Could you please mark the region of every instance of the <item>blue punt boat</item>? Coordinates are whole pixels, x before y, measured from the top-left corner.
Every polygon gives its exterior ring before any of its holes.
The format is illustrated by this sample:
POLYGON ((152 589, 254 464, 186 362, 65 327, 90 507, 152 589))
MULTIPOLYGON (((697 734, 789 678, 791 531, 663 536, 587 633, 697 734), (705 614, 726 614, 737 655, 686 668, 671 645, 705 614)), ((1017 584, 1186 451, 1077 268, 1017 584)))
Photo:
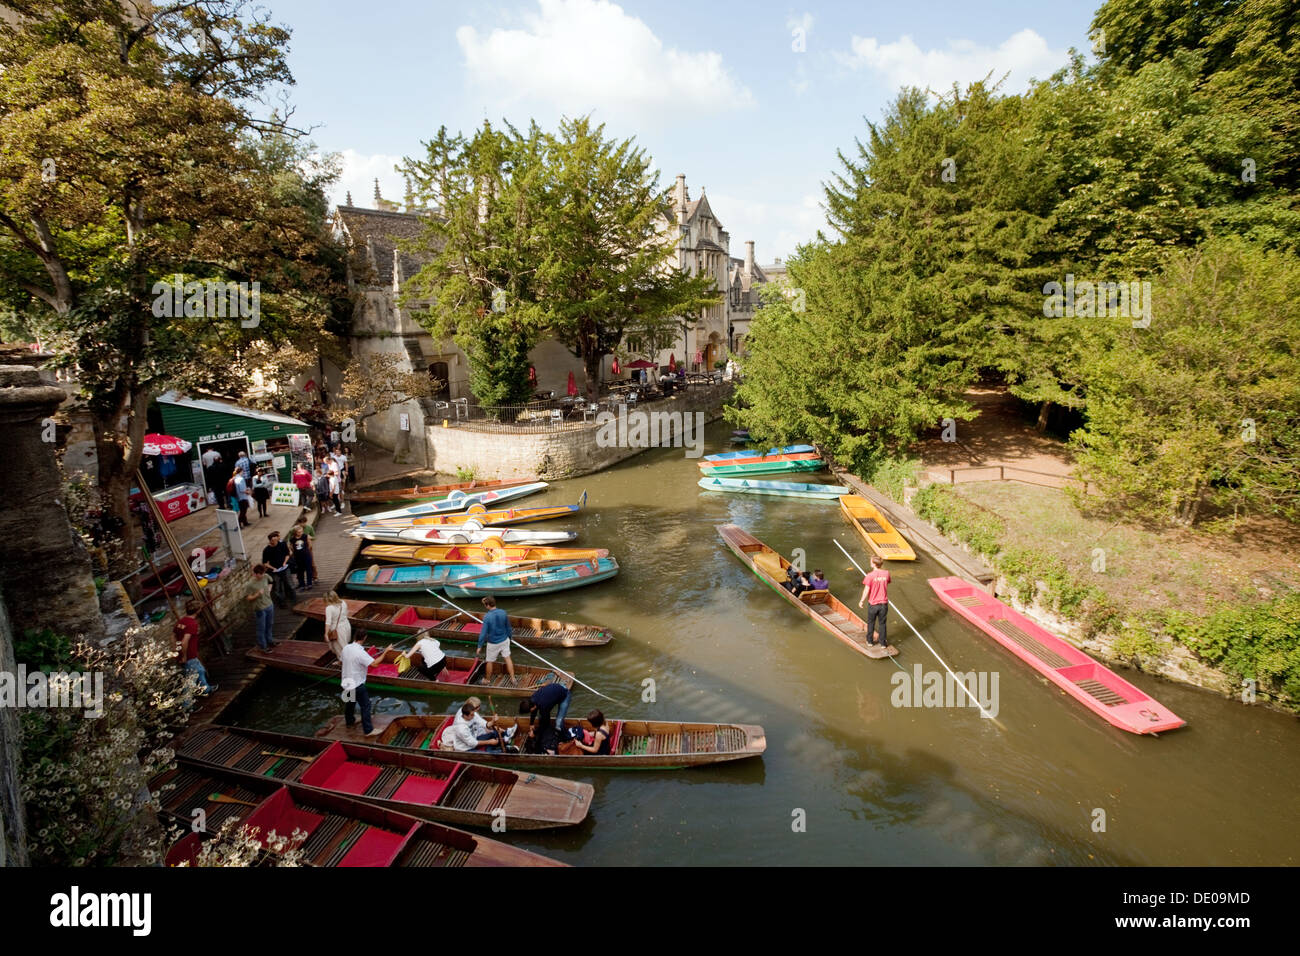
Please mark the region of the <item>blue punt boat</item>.
POLYGON ((476 504, 480 504, 487 508, 501 502, 515 499, 545 490, 549 485, 545 482, 535 482, 505 489, 468 493, 461 490, 454 490, 444 499, 394 510, 367 515, 366 521, 375 521, 398 518, 402 519, 464 511, 476 504))
POLYGON ((732 459, 773 456, 777 455, 816 452, 814 446, 802 444, 770 449, 764 452, 742 450, 705 456, 702 461, 724 461, 732 459))
POLYGON ((825 484, 757 480, 753 479, 701 478, 698 483, 701 488, 710 491, 757 494, 833 500, 851 491, 844 486, 825 484))
POLYGON ((497 573, 510 570, 513 566, 504 564, 412 564, 408 565, 377 565, 370 568, 359 568, 348 573, 343 584, 350 590, 382 593, 405 592, 422 592, 431 588, 442 588, 452 570, 463 571, 466 576, 497 573))
POLYGON ((548 565, 532 568, 516 566, 494 574, 476 573, 467 569, 449 571, 444 588, 448 596, 480 596, 490 594, 500 596, 517 596, 543 594, 587 585, 610 579, 618 573, 619 565, 614 558, 608 557, 587 561, 548 565))

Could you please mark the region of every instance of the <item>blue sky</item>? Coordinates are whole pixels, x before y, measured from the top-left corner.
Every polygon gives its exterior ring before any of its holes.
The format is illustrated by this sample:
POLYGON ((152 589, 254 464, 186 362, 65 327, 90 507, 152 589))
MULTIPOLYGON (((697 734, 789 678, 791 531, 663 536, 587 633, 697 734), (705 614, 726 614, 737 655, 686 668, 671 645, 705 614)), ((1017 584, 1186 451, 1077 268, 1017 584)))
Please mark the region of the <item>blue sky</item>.
POLYGON ((316 127, 312 137, 321 149, 343 153, 346 168, 335 201, 349 188, 357 205, 370 205, 376 175, 386 197, 401 200, 404 187, 392 167, 404 155, 415 155, 440 125, 465 132, 487 119, 554 128, 561 116, 589 113, 617 137, 634 136, 651 156, 665 186, 684 172, 693 198, 705 187, 712 207, 731 235, 733 255, 743 256, 745 239, 754 239, 759 263, 787 256, 824 226, 820 186, 837 167, 836 149, 851 150, 867 119, 878 120, 904 83, 946 89, 954 82, 1010 73, 1003 89, 1013 91, 1063 65, 1069 47, 1089 50, 1088 27, 1099 0, 1040 2, 703 3, 588 0, 518 0, 474 3, 385 0, 364 4, 339 0, 265 0, 273 18, 294 30, 289 62, 298 84, 291 92, 298 123, 316 127))

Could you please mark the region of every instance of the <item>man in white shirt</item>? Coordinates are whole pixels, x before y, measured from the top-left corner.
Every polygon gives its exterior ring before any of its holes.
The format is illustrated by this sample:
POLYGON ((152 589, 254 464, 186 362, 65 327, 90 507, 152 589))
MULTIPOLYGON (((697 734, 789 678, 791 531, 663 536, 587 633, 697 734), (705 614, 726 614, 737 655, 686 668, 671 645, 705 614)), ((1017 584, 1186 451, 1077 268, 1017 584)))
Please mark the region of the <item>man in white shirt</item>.
POLYGON ((342 490, 342 478, 338 462, 331 458, 327 458, 326 463, 329 475, 331 496, 335 507, 336 513, 341 514, 344 506, 341 498, 342 490))
POLYGON ((437 680, 440 673, 445 667, 447 662, 445 653, 441 651, 439 642, 433 639, 429 630, 421 631, 414 646, 403 655, 410 660, 418 652, 422 661, 414 666, 429 680, 437 680))
POLYGON ((345 702, 345 722, 348 728, 354 727, 356 706, 360 703, 362 729, 366 736, 375 736, 382 732, 373 727, 371 716, 371 704, 366 683, 368 670, 374 660, 361 642, 353 642, 343 647, 341 658, 342 682, 345 702))
POLYGON ((215 466, 223 460, 221 454, 214 449, 210 449, 202 454, 201 461, 204 478, 207 488, 214 496, 219 507, 225 508, 227 500, 224 482, 226 478, 219 474, 215 466))
MULTIPOLYGON (((503 738, 498 730, 488 730, 489 724, 476 712, 481 703, 477 697, 470 697, 457 714, 450 728, 453 745, 456 751, 462 752, 478 750, 484 752, 502 752, 510 736, 503 738)), ((494 726, 497 718, 493 717, 489 723, 494 726)))

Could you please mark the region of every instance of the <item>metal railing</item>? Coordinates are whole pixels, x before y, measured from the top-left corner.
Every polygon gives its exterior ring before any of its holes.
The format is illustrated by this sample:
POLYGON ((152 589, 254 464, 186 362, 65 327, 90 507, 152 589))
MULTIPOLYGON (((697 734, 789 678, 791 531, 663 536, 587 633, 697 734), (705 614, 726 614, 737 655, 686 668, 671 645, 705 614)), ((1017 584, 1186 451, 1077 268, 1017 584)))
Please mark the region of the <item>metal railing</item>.
POLYGON ((1047 487, 1062 488, 1072 485, 1081 486, 1085 494, 1093 493, 1092 483, 1072 476, 1045 472, 1009 465, 989 465, 955 468, 932 468, 927 470, 934 476, 947 475, 949 483, 954 485, 961 482, 990 481, 1015 481, 1047 487))

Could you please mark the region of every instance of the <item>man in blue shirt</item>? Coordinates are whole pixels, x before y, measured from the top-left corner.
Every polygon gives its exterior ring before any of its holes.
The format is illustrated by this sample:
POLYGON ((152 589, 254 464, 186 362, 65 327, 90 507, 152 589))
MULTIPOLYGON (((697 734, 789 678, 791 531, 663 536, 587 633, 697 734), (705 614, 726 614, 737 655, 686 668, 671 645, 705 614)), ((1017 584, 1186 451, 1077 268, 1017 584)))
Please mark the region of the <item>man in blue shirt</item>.
POLYGON ((503 657, 509 678, 509 683, 512 687, 516 682, 510 650, 511 629, 508 616, 505 611, 496 607, 495 599, 490 595, 483 598, 482 602, 487 611, 484 616, 475 657, 475 661, 483 653, 486 645, 486 677, 490 681, 493 675, 497 658, 503 657))

